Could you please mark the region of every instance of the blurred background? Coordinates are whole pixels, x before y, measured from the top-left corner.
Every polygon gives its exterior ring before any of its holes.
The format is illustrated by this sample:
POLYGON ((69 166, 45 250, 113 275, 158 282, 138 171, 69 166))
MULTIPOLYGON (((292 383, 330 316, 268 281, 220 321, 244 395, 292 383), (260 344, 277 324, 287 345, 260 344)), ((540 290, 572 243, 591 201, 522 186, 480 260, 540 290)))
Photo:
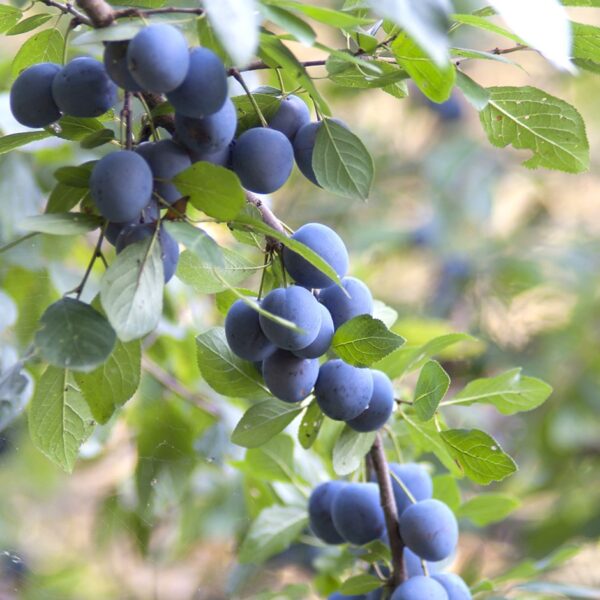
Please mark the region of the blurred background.
MULTIPOLYGON (((399 312, 394 329, 414 344, 453 330, 472 333, 482 342, 442 356, 457 388, 469 378, 494 374, 521 364, 526 374, 543 378, 555 388, 551 399, 534 413, 500 418, 495 411, 477 406, 451 411, 452 426, 477 425, 493 434, 520 465, 519 474, 491 489, 521 496, 523 504, 505 522, 478 530, 465 523, 456 567, 471 583, 501 574, 527 557, 533 562, 572 545, 581 551, 548 578, 567 584, 600 588, 600 460, 600 312, 597 276, 600 265, 600 210, 598 76, 583 70, 577 78, 558 73, 532 51, 507 56, 521 65, 469 60, 463 70, 482 85, 533 85, 576 105, 587 125, 592 157, 590 173, 577 176, 523 168, 526 153, 494 148, 487 142, 477 114, 458 91, 445 105, 432 105, 414 89, 402 100, 379 90, 353 90, 333 85, 318 68, 312 71, 337 115, 355 130, 374 156, 378 173, 368 205, 333 197, 308 183, 299 173, 271 199, 276 214, 294 229, 308 221, 321 221, 337 229, 352 252, 352 274, 367 281, 375 296, 399 312)), ((195 361, 194 335, 223 320, 211 296, 201 295, 175 279, 168 287, 166 318, 145 346, 149 358, 140 392, 111 423, 95 430, 72 476, 64 475, 31 446, 24 415, 0 431, 0 599, 99 599, 218 600, 226 598, 309 598, 307 583, 318 568, 326 578, 328 556, 300 543, 262 568, 236 564, 234 551, 252 516, 273 499, 267 486, 235 471, 229 464, 243 453, 229 443, 229 435, 245 406, 225 403, 200 380, 195 361), (201 408, 204 400, 219 405, 220 420, 201 408), (184 389, 174 394, 173 381, 184 389)), ((0 372, 5 371, 27 348, 45 306, 79 281, 94 240, 41 237, 0 256, 0 372)), ((93 157, 73 144, 52 138, 0 158, 0 245, 18 236, 17 221, 43 208, 53 185, 52 171, 63 165, 78 164, 93 157)), ((11 59, 29 33, 0 41, 0 128, 3 134, 19 131, 7 108, 11 59)), ((455 45, 488 50, 511 43, 464 27, 456 33, 455 45)), ((569 10, 576 21, 600 24, 595 10, 569 10)), ((224 227, 210 229, 223 245, 240 246, 224 227)), ((333 47, 345 43, 323 28, 319 38, 333 47)), ((255 74, 246 78, 251 87, 274 82, 255 74)), ((291 44, 301 58, 320 56, 312 50, 291 44)), ((458 12, 480 6, 475 2, 455 2, 458 12)), ((534 594, 511 591, 505 597, 534 598, 534 594)), ((257 261, 257 252, 247 245, 240 250, 257 261)), ((85 51, 98 56, 102 48, 88 45, 85 51)), ((0 428, 4 417, 0 397, 0 428)))

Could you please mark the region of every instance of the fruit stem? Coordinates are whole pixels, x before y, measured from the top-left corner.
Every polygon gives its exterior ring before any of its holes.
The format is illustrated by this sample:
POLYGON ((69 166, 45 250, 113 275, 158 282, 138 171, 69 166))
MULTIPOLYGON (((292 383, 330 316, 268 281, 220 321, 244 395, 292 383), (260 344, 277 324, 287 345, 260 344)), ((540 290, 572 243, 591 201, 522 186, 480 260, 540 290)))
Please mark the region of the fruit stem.
POLYGON ((259 106, 238 69, 231 69, 230 73, 239 84, 241 85, 249 99, 263 127, 268 127, 268 124, 259 106))

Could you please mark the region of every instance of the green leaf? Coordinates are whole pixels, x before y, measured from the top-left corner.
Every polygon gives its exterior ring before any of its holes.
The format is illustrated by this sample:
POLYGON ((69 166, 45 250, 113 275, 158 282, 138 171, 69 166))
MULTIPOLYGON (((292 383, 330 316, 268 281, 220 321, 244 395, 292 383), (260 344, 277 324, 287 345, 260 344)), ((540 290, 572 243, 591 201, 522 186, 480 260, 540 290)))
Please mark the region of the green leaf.
POLYGON ((37 331, 35 338, 35 344, 43 360, 55 366, 83 371, 90 371, 105 361, 112 351, 116 341, 115 332, 103 315, 87 304, 75 299, 64 297, 47 308, 40 320, 42 328, 37 331))
POLYGON ((299 536, 308 523, 308 517, 305 509, 292 506, 279 506, 275 505, 264 509, 252 524, 240 548, 239 559, 241 563, 261 563, 270 557, 283 551, 299 536))
POLYGON ((496 440, 484 432, 476 429, 451 429, 439 433, 449 452, 460 465, 465 475, 478 484, 486 485, 494 481, 500 481, 517 471, 517 466, 512 458, 504 452, 496 440))
POLYGON ((256 298, 256 291, 246 288, 231 288, 218 293, 215 296, 215 301, 217 309, 221 315, 226 316, 233 304, 238 300, 241 294, 242 295, 256 298))
POLYGON ((40 32, 27 39, 16 54, 12 64, 12 73, 13 77, 18 76, 21 71, 34 64, 45 62, 61 63, 64 42, 63 37, 58 29, 52 28, 40 32))
POLYGON ((439 103, 446 101, 450 96, 455 80, 456 69, 448 59, 438 64, 428 58, 425 52, 411 39, 405 35, 401 35, 396 38, 391 47, 398 64, 408 73, 424 95, 433 101, 439 103))
POLYGON ((503 27, 499 26, 480 15, 468 14, 452 14, 451 19, 456 23, 462 25, 466 25, 493 33, 504 37, 518 44, 526 45, 523 39, 503 27))
POLYGON ((61 468, 70 473, 73 469, 81 445, 89 436, 93 427, 93 422, 87 405, 77 390, 68 382, 67 371, 50 366, 46 369, 38 383, 29 410, 29 431, 34 446, 61 468))
POLYGON ((235 356, 228 347, 225 336, 224 329, 214 327, 196 337, 197 347, 197 360, 200 371, 204 379, 215 391, 226 396, 233 397, 247 398, 252 400, 271 399, 271 395, 262 382, 262 378, 254 365, 235 356))
POLYGON ((353 15, 350 13, 338 11, 330 8, 320 7, 307 4, 293 0, 263 0, 264 3, 298 11, 311 18, 321 23, 342 29, 354 28, 355 27, 372 23, 373 19, 364 18, 353 15))
POLYGON ((260 446, 268 441, 288 426, 303 409, 294 404, 285 403, 275 400, 268 400, 255 405, 249 408, 238 423, 231 436, 231 441, 236 444, 248 448, 252 448, 260 446))
POLYGON ((85 188, 76 188, 58 182, 50 194, 46 208, 46 213, 61 213, 68 212, 78 204, 81 199, 85 196, 87 192, 85 188))
POLYGON ((160 245, 157 240, 151 238, 128 246, 120 253, 105 273, 100 284, 100 298, 108 319, 122 341, 126 342, 142 337, 152 331, 158 324, 162 313, 164 280, 163 266, 160 245))
POLYGON ((259 9, 264 18, 272 22, 296 38, 296 40, 307 46, 312 46, 316 39, 316 32, 306 22, 289 11, 278 6, 261 3, 259 9))
POLYGON ((332 342, 332 349, 346 362, 357 367, 369 367, 400 347, 406 341, 402 337, 390 331, 383 322, 368 315, 360 315, 345 323, 336 330, 332 342))
POLYGON ((89 162, 78 166, 67 166, 59 168, 54 172, 54 176, 57 181, 66 185, 73 187, 85 189, 89 189, 89 184, 92 170, 96 162, 89 162))
POLYGON ((116 409, 124 404, 134 395, 140 383, 141 367, 141 345, 139 341, 135 341, 125 344, 118 341, 113 351, 105 362, 98 368, 88 373, 75 373, 75 379, 88 405, 95 420, 102 424, 106 423, 114 413, 116 409))
POLYGON ((324 420, 324 416, 316 400, 313 400, 309 405, 301 421, 298 431, 298 438, 301 445, 306 450, 310 449, 316 440, 324 420))
POLYGON ((85 31, 79 35, 70 39, 71 44, 77 46, 92 44, 96 44, 107 41, 124 41, 129 40, 135 36, 138 32, 147 25, 141 21, 128 21, 126 22, 114 24, 108 27, 85 31))
POLYGON ((20 10, 12 6, 8 5, 0 5, 0 33, 4 33, 16 24, 21 18, 23 14, 20 10))
POLYGON ((103 145, 112 142, 115 138, 114 132, 112 130, 105 128, 97 131, 89 134, 82 138, 80 142, 81 148, 86 149, 92 149, 103 145))
POLYGON ((461 503, 461 495, 459 487, 455 477, 450 474, 443 474, 433 477, 433 493, 432 497, 441 501, 448 505, 455 514, 461 503))
POLYGON ((103 130, 104 126, 100 120, 95 118, 89 118, 73 117, 68 115, 62 117, 58 122, 58 130, 56 135, 61 138, 73 141, 80 141, 91 135, 103 130))
POLYGON ((478 403, 493 404, 502 414, 511 415, 520 412, 533 410, 539 406, 549 397, 552 392, 551 386, 537 378, 522 376, 520 368, 516 368, 494 377, 477 379, 471 382, 450 400, 444 402, 443 406, 456 404, 469 405, 478 403))
POLYGON ((465 97, 474 108, 478 111, 482 111, 488 104, 490 96, 490 92, 485 88, 484 88, 460 70, 457 70, 456 75, 456 83, 463 93, 465 97))
POLYGON ((338 438, 333 449, 333 467, 336 474, 342 476, 350 474, 360 467, 363 459, 371 448, 375 439, 376 432, 360 433, 345 425, 338 438))
POLYGON ((505 494, 493 493, 482 494, 472 497, 461 505, 457 512, 457 517, 468 519, 478 526, 481 527, 501 521, 505 518, 520 506, 520 502, 517 498, 505 494))
POLYGON ((75 235, 88 232, 98 228, 102 225, 103 219, 99 216, 76 213, 67 212, 63 213, 49 213, 27 217, 19 222, 19 227, 25 230, 54 235, 75 235))
POLYGON ((353 595, 366 594, 371 591, 381 588, 383 586, 383 582, 378 578, 372 575, 366 574, 360 574, 352 577, 344 581, 339 591, 342 595, 353 595))
POLYGON ((430 360, 423 366, 416 385, 413 405, 420 420, 427 421, 433 417, 440 403, 444 397, 450 385, 450 378, 446 372, 437 361, 430 360))
POLYGON ((222 221, 226 221, 234 218, 244 206, 246 201, 244 191, 238 178, 234 173, 223 167, 206 162, 196 162, 191 167, 173 177, 173 182, 182 194, 189 197, 190 202, 193 206, 207 215, 222 221))
MULTIPOLYGON (((451 53, 453 57, 486 60, 504 63, 505 64, 516 66, 522 69, 522 67, 505 56, 491 52, 455 47, 451 48, 451 53)), ((460 71, 457 70, 457 76, 460 71)))
POLYGON ((293 441, 289 436, 283 434, 274 438, 257 448, 247 449, 244 464, 245 470, 254 477, 268 481, 277 481, 292 482, 295 478, 295 469, 293 451, 294 446, 293 441))
MULTIPOLYGON (((255 109, 247 95, 233 97, 232 100, 236 108, 238 119, 237 124, 236 137, 248 129, 262 126, 260 119, 255 109)), ((268 123, 273 117, 279 108, 281 103, 281 99, 278 95, 259 93, 253 93, 252 96, 268 123)))
POLYGON ((374 173, 374 165, 372 157, 360 139, 346 128, 332 120, 326 118, 318 131, 312 159, 312 165, 318 182, 326 190, 345 197, 362 200, 367 200, 372 185, 374 173))
POLYGON ((10 152, 15 149, 35 141, 41 140, 52 136, 48 131, 32 131, 30 132, 16 133, 0 137, 0 155, 10 152))
POLYGON ((243 256, 227 248, 221 248, 224 266, 218 267, 213 264, 204 260, 189 250, 184 251, 180 256, 176 274, 185 284, 191 286, 196 292, 209 294, 223 291, 237 285, 254 273, 262 269, 262 265, 256 266, 243 256))
POLYGON ((223 267, 225 263, 222 251, 218 244, 202 229, 194 226, 187 222, 175 221, 166 221, 163 225, 169 234, 175 238, 180 243, 202 260, 204 264, 219 267, 223 267))
POLYGON ((517 149, 529 149, 534 155, 522 164, 529 168, 543 167, 573 173, 585 172, 589 166, 589 147, 583 120, 577 110, 565 101, 556 98, 537 88, 527 87, 489 87, 490 97, 488 105, 480 114, 480 120, 491 143, 498 147, 505 147, 510 144, 517 149))
POLYGON ((4 33, 8 36, 17 35, 31 31, 39 27, 55 16, 50 14, 36 14, 22 20, 4 33))
POLYGON ((574 22, 571 23, 573 40, 572 53, 573 58, 576 65, 596 73, 600 72, 600 28, 596 26, 574 22))

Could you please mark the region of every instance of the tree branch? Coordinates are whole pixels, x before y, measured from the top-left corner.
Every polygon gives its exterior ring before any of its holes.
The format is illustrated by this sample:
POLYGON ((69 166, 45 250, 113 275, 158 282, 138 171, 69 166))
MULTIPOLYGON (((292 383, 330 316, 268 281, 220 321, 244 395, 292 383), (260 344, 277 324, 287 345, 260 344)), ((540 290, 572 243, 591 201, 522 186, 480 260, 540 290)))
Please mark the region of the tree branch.
POLYGON ((384 513, 392 557, 392 571, 390 581, 394 589, 405 580, 405 572, 403 558, 403 554, 404 544, 399 532, 397 508, 393 492, 389 469, 383 446, 382 438, 379 432, 378 432, 369 454, 376 476, 380 491, 380 495, 381 505, 384 513))
POLYGON ((115 21, 115 12, 111 6, 104 0, 76 0, 77 4, 89 18, 93 27, 102 28, 109 26, 115 21))
POLYGON ((113 11, 114 19, 117 19, 131 17, 145 17, 160 14, 189 14, 201 16, 205 13, 204 9, 200 8, 172 7, 165 7, 161 8, 149 9, 131 8, 127 8, 113 11))
POLYGON ((70 14, 74 16, 76 24, 85 24, 89 26, 93 26, 91 19, 87 15, 73 7, 70 3, 65 4, 54 0, 38 0, 47 6, 56 8, 65 14, 70 14))

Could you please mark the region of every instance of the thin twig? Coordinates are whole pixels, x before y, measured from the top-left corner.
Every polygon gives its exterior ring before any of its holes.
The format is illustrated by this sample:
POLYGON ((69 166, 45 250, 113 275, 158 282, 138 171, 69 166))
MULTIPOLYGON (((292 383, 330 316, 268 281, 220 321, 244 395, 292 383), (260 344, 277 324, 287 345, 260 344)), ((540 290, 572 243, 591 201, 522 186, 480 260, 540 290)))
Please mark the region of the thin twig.
POLYGON ((99 258, 101 253, 101 248, 106 228, 108 223, 106 222, 102 228, 92 255, 88 263, 86 270, 82 279, 78 286, 64 295, 75 293, 77 299, 79 300, 83 292, 97 258, 99 258))
POLYGON ((145 17, 160 14, 191 14, 200 16, 204 16, 204 9, 200 8, 172 7, 165 7, 161 8, 149 9, 129 8, 114 10, 114 18, 117 19, 131 17, 145 17))
POLYGON ((38 0, 47 6, 56 8, 65 14, 70 14, 74 16, 77 23, 86 24, 86 25, 93 26, 92 20, 85 14, 74 8, 72 4, 68 3, 62 3, 55 0, 38 0))
POLYGON ((131 92, 125 90, 124 96, 123 107, 121 111, 121 120, 125 125, 125 148, 128 150, 132 150, 133 146, 133 131, 132 122, 131 99, 131 92))
POLYGON ((268 124, 254 96, 249 88, 246 83, 243 77, 238 69, 230 69, 229 74, 241 85, 243 89, 254 109, 263 127, 268 127, 268 124))

